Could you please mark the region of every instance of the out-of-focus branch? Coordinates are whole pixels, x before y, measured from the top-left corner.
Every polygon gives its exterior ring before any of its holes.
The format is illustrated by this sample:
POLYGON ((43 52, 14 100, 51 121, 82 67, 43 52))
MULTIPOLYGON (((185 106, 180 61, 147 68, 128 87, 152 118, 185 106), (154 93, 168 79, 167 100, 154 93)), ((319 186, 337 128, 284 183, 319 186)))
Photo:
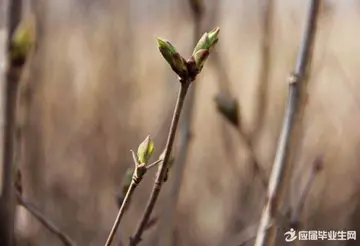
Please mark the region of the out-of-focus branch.
MULTIPOLYGON (((195 107, 196 93, 196 84, 195 82, 189 90, 183 111, 183 117, 180 123, 180 144, 177 153, 177 157, 175 161, 173 173, 174 173, 173 181, 169 196, 164 207, 164 211, 162 214, 162 219, 160 220, 159 229, 158 245, 170 245, 173 240, 174 233, 172 233, 176 208, 178 202, 183 176, 188 158, 191 142, 192 135, 191 130, 193 123, 193 112, 195 107)), ((193 46, 195 46, 202 33, 201 26, 204 13, 204 4, 203 0, 187 0, 190 5, 193 17, 194 29, 193 34, 194 38, 194 42, 193 46)))
POLYGON ((21 19, 22 0, 13 0, 11 1, 7 1, 7 13, 8 17, 7 22, 7 45, 4 56, 6 57, 5 76, 5 80, 4 87, 2 88, 2 95, 4 106, 4 110, 2 118, 3 125, 2 130, 3 139, 2 142, 2 152, 1 175, 2 173, 0 192, 0 241, 3 246, 12 246, 14 242, 13 238, 15 205, 14 182, 14 159, 15 145, 14 141, 15 117, 17 90, 21 74, 22 66, 23 64, 19 66, 13 62, 12 55, 12 39, 21 19))
POLYGON ((267 179, 266 174, 259 162, 258 163, 256 155, 254 152, 252 139, 247 136, 243 131, 240 123, 240 119, 237 100, 233 98, 230 98, 222 94, 218 94, 215 98, 215 101, 218 112, 233 126, 235 127, 239 135, 240 140, 245 144, 247 149, 250 154, 251 164, 254 169, 254 175, 258 174, 261 182, 264 188, 268 187, 267 186, 267 179))
POLYGON ((76 246, 76 245, 73 240, 56 226, 45 216, 32 204, 24 199, 20 193, 16 191, 16 195, 18 203, 22 206, 31 214, 46 228, 61 240, 64 245, 69 246, 76 246))
POLYGON ((258 97, 255 119, 255 127, 252 133, 252 138, 256 141, 259 133, 260 133, 264 123, 265 112, 267 99, 267 95, 270 77, 271 49, 273 37, 273 20, 274 4, 273 0, 263 0, 262 2, 264 3, 263 10, 261 13, 262 23, 262 29, 261 52, 261 61, 259 79, 258 92, 257 99, 258 97))
MULTIPOLYGON (((245 133, 240 124, 241 120, 240 112, 238 108, 238 101, 234 95, 232 94, 230 89, 231 83, 230 79, 227 73, 218 51, 215 51, 211 59, 216 71, 219 88, 219 92, 214 98, 218 111, 237 129, 240 139, 245 145, 250 155, 251 160, 251 164, 254 170, 254 175, 258 174, 263 187, 267 187, 267 179, 266 174, 259 162, 254 151, 253 140, 254 138, 245 133)), ((264 14, 264 22, 263 53, 262 51, 263 59, 263 66, 266 71, 261 74, 262 76, 261 80, 264 85, 259 86, 261 91, 259 97, 261 98, 259 104, 261 105, 267 101, 261 97, 265 97, 269 66, 269 44, 271 28, 271 25, 266 22, 271 20, 272 9, 266 6, 264 14)), ((227 152, 227 156, 234 158, 233 162, 236 162, 236 157, 232 154, 236 151, 233 146, 231 141, 231 137, 225 128, 228 126, 221 124, 223 138, 224 148, 227 152)), ((215 1, 212 19, 216 20, 218 16, 219 5, 220 1, 215 1)), ((269 3, 269 7, 273 4, 269 3)), ((259 112, 259 114, 263 114, 263 112, 259 112)))
MULTIPOLYGON (((303 210, 306 199, 314 182, 317 175, 322 171, 323 167, 322 158, 317 158, 314 162, 309 178, 306 183, 304 188, 292 213, 290 220, 286 217, 278 213, 278 219, 281 223, 282 226, 287 227, 293 228, 296 230, 300 224, 299 219, 300 215, 303 210)), ((251 241, 255 239, 257 231, 256 230, 258 225, 252 225, 243 230, 227 243, 224 245, 231 246, 242 246, 251 241)), ((268 230, 272 224, 271 224, 267 226, 268 230)))
POLYGON ((276 222, 276 214, 283 205, 286 193, 289 185, 289 181, 292 167, 291 162, 291 155, 290 151, 293 151, 296 138, 296 132, 298 124, 295 122, 300 120, 304 105, 300 104, 304 96, 307 76, 310 66, 316 31, 317 21, 320 5, 320 0, 310 0, 309 9, 304 33, 294 73, 290 76, 289 83, 289 90, 287 106, 284 118, 283 126, 279 140, 277 151, 270 178, 266 203, 264 207, 256 237, 255 246, 274 245, 276 240, 277 227, 276 222), (274 225, 268 230, 267 228, 273 221, 274 225))
POLYGON ((310 175, 306 183, 298 201, 292 213, 290 220, 290 227, 295 229, 296 231, 299 227, 301 214, 303 211, 306 200, 309 194, 315 180, 320 171, 322 171, 323 167, 323 161, 321 157, 319 157, 314 161, 312 170, 311 171, 310 175))

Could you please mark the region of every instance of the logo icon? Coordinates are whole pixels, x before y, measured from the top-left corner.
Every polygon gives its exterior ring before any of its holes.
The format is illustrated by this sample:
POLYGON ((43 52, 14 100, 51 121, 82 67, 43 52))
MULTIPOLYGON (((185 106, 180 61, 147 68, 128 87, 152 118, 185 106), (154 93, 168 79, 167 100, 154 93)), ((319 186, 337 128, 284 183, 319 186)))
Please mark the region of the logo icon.
POLYGON ((296 232, 292 227, 290 230, 284 233, 286 243, 287 242, 292 242, 297 238, 296 233, 296 232))

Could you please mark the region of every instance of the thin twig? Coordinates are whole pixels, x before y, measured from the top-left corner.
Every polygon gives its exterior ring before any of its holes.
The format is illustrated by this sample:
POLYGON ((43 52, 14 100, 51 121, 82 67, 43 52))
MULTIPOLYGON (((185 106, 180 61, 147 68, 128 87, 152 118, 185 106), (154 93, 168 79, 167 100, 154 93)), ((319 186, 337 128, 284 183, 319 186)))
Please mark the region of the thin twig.
POLYGON ((163 160, 159 159, 156 161, 155 161, 152 163, 146 166, 147 169, 150 169, 158 164, 163 160))
POLYGON ((14 161, 15 146, 14 131, 16 122, 15 117, 18 85, 20 80, 22 66, 18 67, 14 65, 11 59, 11 40, 15 31, 21 20, 22 0, 15 0, 11 1, 8 1, 7 12, 8 17, 7 22, 7 47, 5 57, 7 58, 6 63, 6 81, 1 96, 6 100, 2 101, 5 102, 2 120, 4 122, 2 130, 3 139, 2 146, 2 161, 1 166, 2 172, 0 192, 0 241, 2 245, 7 246, 13 245, 14 237, 13 233, 15 208, 14 179, 14 161))
MULTIPOLYGON (((290 220, 286 219, 283 215, 278 214, 279 220, 283 220, 283 225, 286 225, 286 227, 295 228, 293 229, 297 230, 299 223, 299 219, 300 215, 303 210, 306 199, 308 195, 316 177, 322 169, 323 167, 322 159, 320 157, 315 159, 311 173, 299 198, 291 217, 290 220)), ((243 230, 238 234, 228 243, 226 245, 232 246, 236 245, 241 246, 249 242, 254 239, 255 239, 256 235, 256 230, 258 225, 252 225, 243 230)), ((271 227, 269 226, 266 228, 268 229, 271 227)))
POLYGON ((296 66, 294 74, 290 77, 289 84, 289 92, 287 106, 284 118, 283 126, 278 145, 278 147, 269 182, 267 199, 265 207, 264 207, 256 237, 255 246, 274 245, 276 237, 277 229, 276 223, 267 231, 267 227, 272 221, 276 221, 276 212, 279 211, 283 204, 288 185, 289 180, 291 173, 291 163, 289 151, 291 146, 290 145, 295 143, 294 131, 293 127, 295 120, 299 115, 299 106, 300 96, 303 96, 303 90, 305 86, 306 78, 312 54, 316 31, 317 18, 319 10, 320 0, 310 0, 309 9, 303 38, 296 66))
POLYGON ((270 77, 271 51, 273 36, 273 22, 274 4, 274 0, 262 0, 262 4, 264 2, 263 11, 261 14, 262 20, 262 28, 261 55, 261 62, 258 92, 257 98, 258 98, 256 113, 255 121, 255 127, 252 132, 251 136, 256 142, 264 124, 265 111, 266 107, 267 99, 267 95, 269 84, 270 77))
POLYGON ((56 226, 38 210, 34 205, 29 202, 25 200, 19 192, 16 192, 17 199, 19 204, 22 206, 40 222, 46 228, 60 239, 64 245, 69 246, 74 246, 76 245, 73 240, 56 226))
MULTIPOLYGON (((179 147, 179 149, 177 153, 178 157, 175 164, 174 177, 170 192, 170 195, 164 207, 164 211, 162 221, 159 226, 159 233, 160 231, 158 245, 169 245, 172 241, 171 237, 173 236, 172 230, 176 206, 179 198, 180 190, 186 165, 188 158, 192 135, 191 130, 193 123, 193 113, 195 108, 196 90, 196 83, 194 83, 190 89, 187 96, 187 100, 184 106, 183 113, 183 117, 180 123, 180 137, 181 141, 179 147)), ((189 1, 193 17, 194 27, 194 31, 193 36, 194 40, 193 46, 195 47, 199 38, 201 37, 201 24, 204 10, 203 1, 191 0, 186 0, 189 1)))
POLYGON ((241 140, 245 143, 247 148, 250 153, 251 161, 251 163, 254 169, 254 173, 255 175, 258 174, 262 185, 262 188, 263 186, 265 190, 268 185, 268 182, 265 170, 264 169, 260 164, 257 159, 256 154, 255 154, 252 140, 247 137, 240 127, 238 129, 238 133, 240 137, 241 140))
MULTIPOLYGON (((130 150, 133 159, 134 165, 134 169, 131 181, 124 198, 120 206, 117 216, 110 232, 106 241, 105 246, 110 246, 115 236, 117 229, 119 226, 122 218, 130 202, 132 196, 136 188, 142 180, 143 176, 148 168, 145 164, 141 165, 140 165, 137 157, 134 151, 130 150)), ((150 165, 153 166, 161 161, 161 160, 157 161, 150 165)))
POLYGON ((154 185, 148 202, 142 217, 133 236, 130 239, 129 246, 135 246, 141 241, 141 237, 147 225, 161 190, 165 175, 168 170, 168 165, 170 157, 171 152, 175 138, 177 127, 187 92, 191 82, 190 79, 186 81, 181 81, 181 85, 177 99, 171 124, 165 150, 164 160, 159 167, 154 185))
POLYGON ((323 167, 322 158, 318 157, 313 164, 313 168, 312 169, 309 177, 302 192, 301 193, 300 197, 293 211, 292 215, 290 219, 290 227, 295 229, 296 230, 298 229, 299 225, 300 217, 304 207, 307 198, 309 194, 315 180, 315 179, 323 167))
POLYGON ((110 246, 113 240, 116 233, 117 229, 120 224, 120 223, 130 199, 136 188, 137 184, 132 180, 125 196, 120 207, 116 218, 112 228, 106 241, 105 246, 110 246))

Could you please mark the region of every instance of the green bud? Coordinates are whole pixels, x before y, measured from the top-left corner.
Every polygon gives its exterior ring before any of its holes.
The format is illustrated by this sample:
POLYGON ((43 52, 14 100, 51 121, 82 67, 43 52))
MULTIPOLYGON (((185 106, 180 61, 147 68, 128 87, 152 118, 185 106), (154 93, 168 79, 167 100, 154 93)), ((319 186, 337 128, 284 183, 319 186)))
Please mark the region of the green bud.
POLYGON ((137 153, 139 164, 147 164, 154 150, 154 144, 150 137, 151 136, 147 136, 145 140, 139 145, 137 153))
POLYGON ((29 19, 19 24, 14 33, 11 40, 11 48, 10 55, 11 61, 13 64, 17 64, 22 65, 25 61, 30 52, 34 45, 35 41, 35 25, 31 19, 29 19))
POLYGON ((185 59, 177 52, 175 48, 169 41, 158 38, 158 47, 160 52, 165 59, 169 64, 174 72, 178 74, 179 76, 184 78, 186 77, 188 73, 185 59))
POLYGON ((218 27, 214 28, 213 30, 209 32, 208 36, 210 45, 212 46, 208 48, 210 48, 214 46, 218 41, 218 35, 220 31, 220 28, 218 27))
POLYGON ((220 29, 217 27, 208 33, 204 33, 203 35, 199 40, 193 51, 193 55, 199 51, 199 50, 204 49, 211 51, 218 41, 218 36, 220 29))

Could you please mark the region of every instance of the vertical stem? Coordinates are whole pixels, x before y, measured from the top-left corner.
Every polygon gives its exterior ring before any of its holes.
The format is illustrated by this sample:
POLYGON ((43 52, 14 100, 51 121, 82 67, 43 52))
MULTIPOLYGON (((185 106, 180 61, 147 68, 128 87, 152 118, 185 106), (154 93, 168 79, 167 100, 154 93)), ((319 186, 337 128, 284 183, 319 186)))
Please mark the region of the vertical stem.
MULTIPOLYGON (((196 92, 196 83, 194 83, 187 93, 187 100, 184 106, 183 118, 180 124, 180 142, 179 149, 177 153, 178 158, 176 158, 173 172, 174 176, 173 182, 171 188, 169 197, 164 207, 163 218, 159 226, 159 234, 160 232, 159 240, 157 245, 161 246, 170 245, 174 234, 172 231, 174 222, 174 218, 179 195, 185 169, 188 158, 191 140, 192 136, 193 114, 195 106, 196 92)), ((196 11, 194 7, 192 9, 194 22, 193 39, 193 47, 195 47, 201 35, 202 8, 196 11)))
POLYGON ((292 166, 289 152, 295 142, 293 126, 297 117, 299 117, 299 98, 304 95, 305 81, 311 60, 316 31, 317 18, 319 10, 320 0, 310 0, 309 9, 304 33, 294 74, 290 77, 289 84, 289 90, 287 106, 284 118, 284 122, 279 141, 276 155, 272 170, 268 187, 267 201, 262 214, 255 243, 255 246, 274 245, 276 240, 277 226, 275 222, 277 214, 283 205, 290 179, 292 166), (271 225, 269 230, 266 228, 271 225))
POLYGON ((15 114, 16 106, 17 90, 21 73, 21 67, 17 67, 11 62, 10 53, 11 39, 15 30, 19 23, 21 18, 22 0, 8 0, 7 12, 8 16, 7 31, 7 51, 6 55, 7 59, 6 70, 6 79, 2 95, 4 99, 3 126, 2 161, 1 166, 2 170, 0 207, 0 241, 3 246, 12 246, 14 242, 13 236, 14 224, 15 203, 14 184, 14 151, 15 153, 14 145, 15 114))
POLYGON ((170 157, 171 152, 175 138, 178 123, 188 89, 190 85, 191 81, 180 81, 181 85, 176 104, 171 124, 167 141, 165 149, 165 155, 164 160, 159 167, 153 189, 142 217, 134 234, 131 238, 129 245, 134 246, 138 244, 141 240, 141 237, 145 229, 155 205, 161 190, 165 175, 168 170, 168 165, 170 157))

